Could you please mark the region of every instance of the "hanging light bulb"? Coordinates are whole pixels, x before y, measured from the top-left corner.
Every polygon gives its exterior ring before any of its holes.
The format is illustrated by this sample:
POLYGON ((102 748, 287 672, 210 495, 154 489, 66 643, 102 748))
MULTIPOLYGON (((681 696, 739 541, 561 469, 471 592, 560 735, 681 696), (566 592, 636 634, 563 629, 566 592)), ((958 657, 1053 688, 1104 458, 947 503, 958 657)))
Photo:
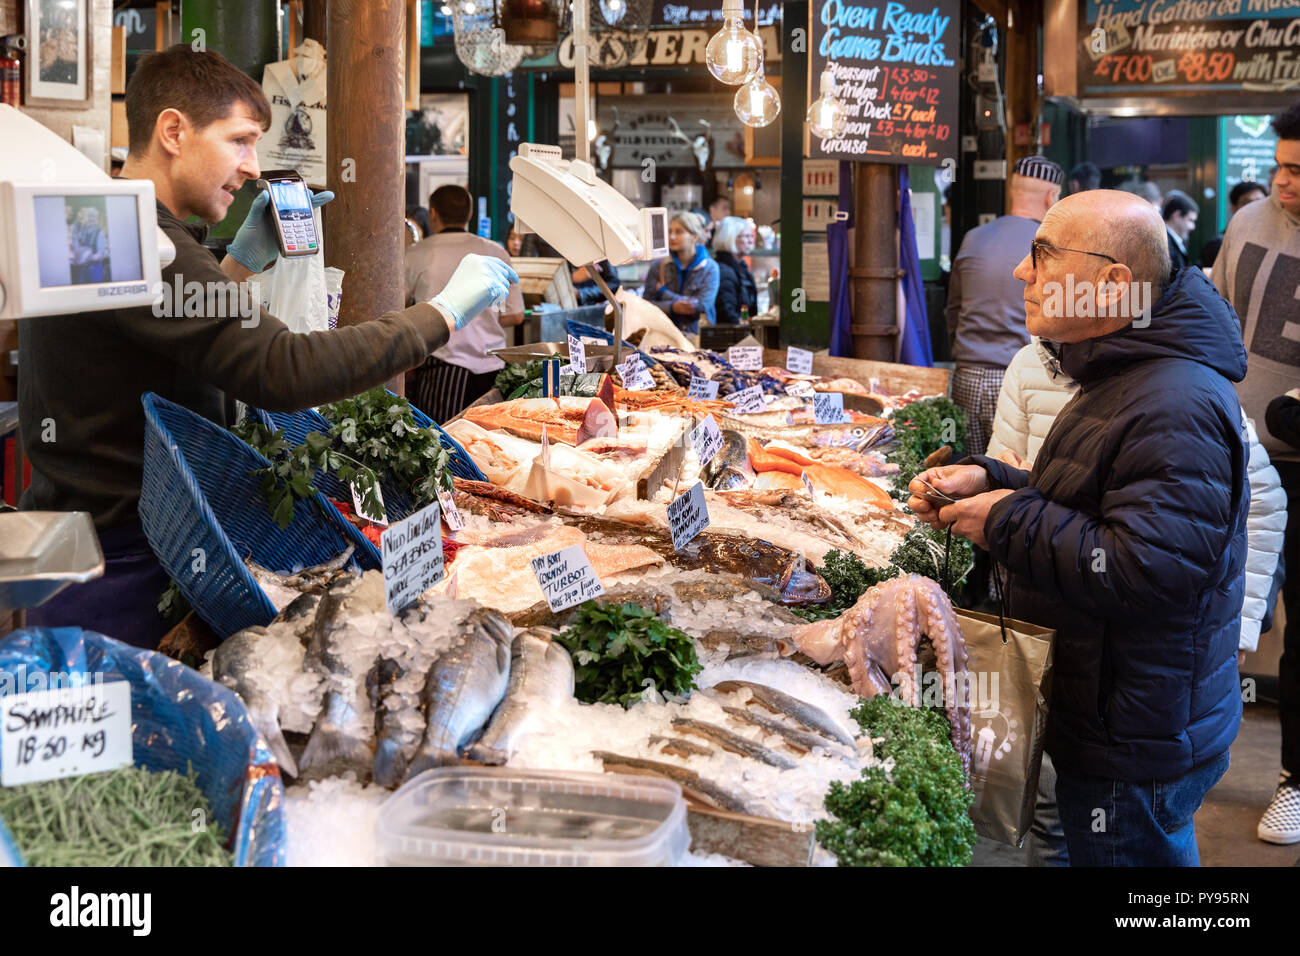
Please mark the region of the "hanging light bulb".
POLYGON ((445 17, 449 17, 454 13, 452 9, 447 3, 443 3, 440 8, 440 13, 445 17))
POLYGON ((627 12, 624 0, 600 0, 599 7, 602 18, 607 25, 613 26, 621 22, 627 12))
POLYGON ((587 124, 587 135, 588 141, 594 141, 598 135, 598 128, 594 119, 588 119, 587 124))
POLYGON ((742 0, 724 0, 723 5, 724 24, 722 29, 710 39, 705 51, 705 60, 710 73, 721 82, 728 85, 738 85, 747 83, 761 67, 762 47, 758 38, 745 28, 742 17, 742 0))
POLYGON ((467 15, 473 15, 476 11, 476 4, 471 0, 467 0, 462 4, 462 8, 467 15))
POLYGON ((746 125, 753 127, 764 127, 773 122, 780 112, 780 98, 777 92, 765 78, 761 58, 756 75, 738 90, 734 99, 734 109, 739 119, 746 125))
POLYGON ((843 135, 847 126, 848 118, 844 103, 837 97, 833 65, 829 64, 827 68, 822 71, 820 79, 820 97, 810 105, 807 114, 807 123, 812 134, 822 139, 836 139, 843 135))

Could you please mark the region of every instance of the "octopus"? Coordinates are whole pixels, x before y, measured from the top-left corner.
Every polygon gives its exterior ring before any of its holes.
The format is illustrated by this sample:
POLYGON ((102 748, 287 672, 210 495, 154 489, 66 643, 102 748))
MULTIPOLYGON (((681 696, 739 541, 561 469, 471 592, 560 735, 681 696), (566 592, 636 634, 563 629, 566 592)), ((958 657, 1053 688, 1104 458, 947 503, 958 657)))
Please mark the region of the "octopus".
POLYGON ((951 727, 950 737, 969 778, 971 757, 970 698, 967 651, 953 607, 938 582, 914 574, 889 580, 867 590, 855 605, 839 617, 796 627, 791 636, 795 648, 823 666, 842 659, 847 667, 854 692, 867 700, 881 693, 892 694, 896 681, 898 697, 915 707, 922 706, 922 689, 917 679, 918 648, 923 636, 929 637, 943 681, 943 704, 951 727))

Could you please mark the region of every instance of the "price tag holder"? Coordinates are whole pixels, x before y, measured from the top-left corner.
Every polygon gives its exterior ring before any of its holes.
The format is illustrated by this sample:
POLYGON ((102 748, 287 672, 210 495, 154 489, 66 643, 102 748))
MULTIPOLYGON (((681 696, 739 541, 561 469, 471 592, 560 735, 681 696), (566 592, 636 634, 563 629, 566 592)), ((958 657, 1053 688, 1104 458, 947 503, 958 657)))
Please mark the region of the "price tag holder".
POLYGON ((654 388, 654 380, 644 365, 639 355, 634 354, 623 363, 617 367, 625 389, 631 391, 648 390, 654 388))
POLYGON ((766 407, 761 386, 753 386, 733 393, 726 398, 735 406, 733 410, 736 414, 751 414, 765 411, 766 407))
POLYGON ((609 345, 610 343, 596 337, 590 336, 580 336, 579 339, 583 345, 609 345))
POLYGON ((441 508, 443 517, 451 531, 456 531, 464 530, 464 522, 454 501, 452 494, 446 490, 440 490, 436 495, 441 508))
POLYGON ((587 370, 584 342, 571 334, 567 336, 569 356, 569 363, 573 370, 574 374, 586 374, 587 370))
POLYGON ((811 499, 815 502, 816 499, 813 485, 806 472, 801 472, 801 479, 811 499))
POLYGON ((799 397, 811 397, 816 393, 811 383, 804 380, 793 380, 785 384, 786 390, 788 395, 799 397))
POLYGON ((410 516, 389 526, 381 535, 382 556, 387 608, 391 614, 396 615, 419 599, 423 592, 444 577, 444 561, 440 523, 440 506, 435 502, 410 516))
POLYGON ((709 525, 709 517, 702 482, 697 482, 694 486, 671 502, 667 509, 674 549, 679 551, 709 525))
POLYGON ((691 380, 688 392, 688 398, 693 399, 712 400, 717 398, 720 383, 694 376, 691 380))
POLYGON ((0 784, 5 787, 106 771, 130 765, 133 761, 131 691, 129 682, 120 680, 6 695, 0 701, 0 784))
POLYGON ((817 392, 814 396, 814 409, 815 423, 820 425, 841 423, 844 419, 843 398, 842 392, 817 392))
POLYGON ((375 514, 370 513, 363 503, 363 498, 355 482, 350 487, 354 513, 359 517, 373 524, 385 527, 389 524, 380 486, 376 483, 374 487, 375 494, 379 501, 379 512, 375 514))
POLYGON ((757 371, 762 369, 762 346, 733 346, 728 349, 728 361, 736 370, 757 371))
POLYGON ((787 358, 786 367, 788 371, 797 374, 812 374, 813 352, 795 347, 789 347, 787 351, 787 358))
POLYGON ((701 467, 707 466, 721 449, 723 444, 721 433, 711 413, 689 434, 701 467))
POLYGON ((530 560, 532 569, 552 612, 558 612, 604 594, 604 588, 580 545, 574 545, 530 560))

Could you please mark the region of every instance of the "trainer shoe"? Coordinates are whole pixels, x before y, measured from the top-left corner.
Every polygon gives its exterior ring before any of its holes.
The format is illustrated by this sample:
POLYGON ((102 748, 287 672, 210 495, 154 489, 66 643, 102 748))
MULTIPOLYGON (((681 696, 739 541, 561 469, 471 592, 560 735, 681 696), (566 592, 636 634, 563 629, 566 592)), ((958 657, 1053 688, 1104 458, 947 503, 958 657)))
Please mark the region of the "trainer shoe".
POLYGON ((1283 771, 1276 792, 1258 825, 1257 832, 1259 839, 1270 843, 1286 845, 1300 842, 1300 786, 1293 782, 1289 774, 1283 771))

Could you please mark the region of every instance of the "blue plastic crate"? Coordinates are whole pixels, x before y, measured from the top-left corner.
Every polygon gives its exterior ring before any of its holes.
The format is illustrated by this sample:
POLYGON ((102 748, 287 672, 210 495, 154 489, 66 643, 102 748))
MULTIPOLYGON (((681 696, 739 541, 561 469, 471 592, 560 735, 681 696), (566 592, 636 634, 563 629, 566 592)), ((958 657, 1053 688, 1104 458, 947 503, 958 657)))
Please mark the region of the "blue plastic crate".
POLYGON ((297 566, 313 566, 336 558, 351 542, 327 515, 334 510, 321 495, 294 502, 294 516, 288 530, 275 524, 252 470, 269 466, 266 459, 233 434, 189 410, 149 392, 142 397, 146 420, 143 477, 139 510, 142 525, 155 555, 194 609, 223 639, 241 628, 268 624, 277 612, 244 564, 245 556, 271 570, 287 572, 297 566))

